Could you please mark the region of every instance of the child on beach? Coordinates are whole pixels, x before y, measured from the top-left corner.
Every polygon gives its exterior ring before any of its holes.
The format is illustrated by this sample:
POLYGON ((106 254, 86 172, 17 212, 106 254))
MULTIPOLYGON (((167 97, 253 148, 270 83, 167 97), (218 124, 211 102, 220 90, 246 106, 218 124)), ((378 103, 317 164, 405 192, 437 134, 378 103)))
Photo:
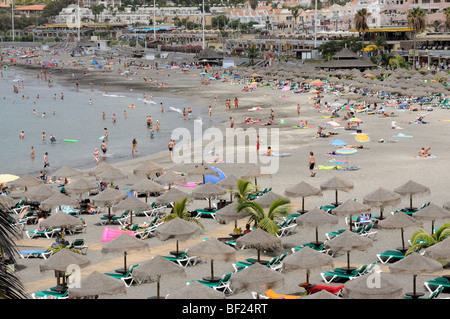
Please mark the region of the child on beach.
POLYGON ((312 152, 310 152, 308 167, 309 165, 309 169, 311 173, 311 177, 314 177, 316 173, 314 171, 315 164, 315 160, 314 153, 312 152))

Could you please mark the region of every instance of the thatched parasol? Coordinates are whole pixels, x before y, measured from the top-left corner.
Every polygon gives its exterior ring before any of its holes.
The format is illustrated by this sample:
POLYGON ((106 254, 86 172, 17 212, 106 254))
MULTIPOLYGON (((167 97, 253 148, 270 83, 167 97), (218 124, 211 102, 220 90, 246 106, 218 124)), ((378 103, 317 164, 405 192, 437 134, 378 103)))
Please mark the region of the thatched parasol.
POLYGON ((235 260, 235 254, 236 250, 228 245, 216 239, 207 239, 193 246, 188 248, 188 255, 196 256, 202 258, 207 258, 211 259, 210 266, 210 270, 211 274, 208 280, 215 280, 214 275, 214 260, 229 262, 235 260))
POLYGON ((316 228, 316 240, 314 244, 318 247, 321 243, 318 239, 318 227, 323 225, 332 224, 338 224, 338 219, 337 217, 326 212, 319 208, 315 208, 310 211, 296 218, 297 225, 302 226, 311 226, 316 228))
POLYGON ((132 224, 132 218, 133 214, 132 211, 146 211, 151 209, 151 205, 144 202, 140 200, 133 196, 130 196, 112 207, 113 212, 118 212, 131 211, 130 214, 130 224, 132 224))
POLYGON ((148 177, 152 174, 156 173, 161 174, 164 172, 164 168, 160 165, 153 162, 149 160, 147 160, 141 164, 134 169, 133 168, 133 173, 137 175, 145 175, 148 177))
POLYGON ((342 292, 343 298, 348 299, 401 299, 403 296, 403 287, 394 279, 392 275, 379 272, 364 275, 348 281, 344 284, 344 288, 342 292))
POLYGON ((318 268, 326 266, 333 266, 333 257, 322 253, 315 250, 307 246, 300 250, 284 258, 282 265, 282 272, 288 272, 293 270, 302 269, 306 269, 306 283, 310 283, 309 282, 310 269, 318 268))
POLYGON ((363 204, 373 207, 380 207, 380 213, 379 220, 383 220, 383 213, 384 207, 389 206, 394 206, 400 203, 401 199, 400 195, 396 193, 382 187, 379 188, 363 197, 363 204))
POLYGON ((129 177, 120 171, 114 168, 112 169, 110 168, 103 171, 103 172, 97 175, 96 174, 97 179, 103 182, 108 183, 112 183, 115 181, 127 178, 129 177))
POLYGON ((26 189, 27 187, 36 186, 43 184, 43 181, 32 176, 28 174, 26 174, 24 175, 18 179, 12 182, 10 182, 10 184, 18 188, 23 187, 26 189))
POLYGON ((126 259, 127 253, 129 251, 145 251, 149 250, 148 243, 128 234, 124 232, 112 240, 107 242, 103 244, 101 251, 103 254, 112 253, 123 253, 124 257, 124 267, 121 271, 124 273, 128 271, 126 259))
POLYGON ((44 210, 49 210, 54 209, 58 207, 65 206, 71 206, 72 208, 76 208, 80 206, 79 202, 64 194, 60 192, 58 192, 46 199, 40 203, 40 208, 44 210))
POLYGON ((39 184, 41 185, 31 187, 26 191, 24 193, 24 197, 31 201, 35 201, 40 202, 58 193, 59 191, 46 185, 47 184, 39 184))
POLYGON ((332 214, 340 216, 349 216, 350 231, 352 231, 352 215, 355 215, 370 211, 370 207, 367 206, 356 201, 352 199, 348 199, 347 201, 332 210, 332 214))
POLYGON ((178 241, 181 240, 185 240, 196 236, 200 234, 201 230, 200 226, 195 223, 184 220, 178 217, 168 222, 166 222, 157 227, 155 233, 156 237, 163 241, 170 239, 176 239, 176 252, 179 252, 179 248, 178 241))
POLYGON ((413 275, 413 294, 407 294, 414 298, 420 297, 423 294, 417 294, 416 289, 416 279, 417 275, 432 273, 439 271, 443 269, 442 264, 434 260, 424 256, 416 252, 413 252, 404 258, 396 262, 389 266, 390 273, 403 274, 408 274, 413 275))
POLYGON ((146 203, 148 196, 152 193, 163 193, 166 189, 161 185, 149 179, 145 179, 129 187, 131 191, 135 191, 139 194, 145 193, 146 197, 146 203))
POLYGON ((162 204, 176 202, 179 200, 186 198, 190 198, 193 196, 189 194, 176 188, 172 188, 163 194, 157 197, 156 197, 155 201, 160 204, 162 204))
POLYGON ((107 215, 110 220, 111 217, 111 206, 117 203, 121 200, 127 197, 127 193, 123 191, 114 189, 112 188, 106 188, 106 189, 102 191, 98 194, 93 197, 92 200, 94 205, 102 207, 108 207, 108 215, 107 215))
POLYGON ((52 176, 56 178, 68 178, 82 175, 83 173, 83 172, 79 170, 66 165, 65 165, 55 172, 52 176))
POLYGON ((354 185, 352 182, 344 180, 336 176, 320 185, 320 188, 322 191, 327 190, 335 190, 335 196, 336 200, 334 204, 335 206, 339 206, 338 197, 338 191, 340 191, 349 192, 352 188, 353 190, 354 185))
POLYGON ((391 229, 401 229, 402 246, 401 250, 406 251, 404 236, 404 228, 411 227, 416 227, 422 224, 420 221, 410 216, 405 213, 400 211, 394 214, 379 222, 378 223, 378 227, 382 228, 391 229))
POLYGON ((93 271, 92 273, 78 281, 73 284, 73 286, 69 287, 69 298, 81 298, 92 297, 96 298, 100 295, 107 295, 126 294, 126 287, 123 282, 123 281, 104 274, 97 271, 93 271))
POLYGON ((225 294, 221 292, 207 286, 197 281, 195 281, 190 284, 183 287, 169 294, 165 299, 201 299, 205 300, 214 299, 224 299, 226 298, 225 294))
POLYGON ((285 190, 285 195, 291 197, 302 197, 302 206, 301 210, 297 211, 300 213, 306 213, 306 212, 304 208, 304 201, 305 197, 318 196, 322 196, 322 191, 319 189, 303 181, 302 182, 290 187, 285 190))
POLYGON ((157 277, 157 294, 156 299, 161 299, 160 294, 160 282, 161 276, 167 275, 172 276, 176 274, 185 274, 185 269, 177 264, 172 262, 161 256, 156 256, 142 263, 141 263, 133 269, 132 275, 136 280, 141 281, 151 278, 157 277))
POLYGON ((271 174, 264 173, 261 171, 261 167, 255 164, 251 167, 251 169, 241 178, 248 179, 254 179, 255 181, 255 185, 257 185, 257 178, 271 176, 271 174))
POLYGON ((414 213, 414 218, 421 220, 427 220, 431 221, 431 234, 435 233, 434 232, 434 222, 437 220, 443 219, 450 218, 450 212, 443 208, 433 203, 430 203, 429 205, 421 209, 414 213))
POLYGON ((349 230, 345 230, 343 233, 326 242, 325 243, 325 248, 329 248, 334 252, 343 251, 347 253, 347 269, 350 269, 350 252, 354 250, 362 251, 366 250, 373 245, 373 240, 369 238, 361 236, 349 230))
POLYGON ((192 195, 197 198, 204 198, 208 199, 209 205, 208 210, 212 210, 211 199, 213 197, 219 196, 225 194, 227 190, 210 182, 209 182, 199 187, 197 187, 192 191, 192 195))
POLYGON ((202 176, 203 180, 203 184, 205 184, 205 176, 207 175, 211 175, 219 177, 219 173, 215 170, 210 167, 206 166, 202 164, 197 166, 193 169, 187 172, 188 175, 198 175, 202 176))
POLYGON ((429 194, 431 190, 427 187, 411 180, 409 180, 409 181, 393 190, 402 196, 409 196, 410 198, 410 206, 409 210, 413 211, 415 210, 412 205, 412 199, 413 195, 422 195, 429 194))
POLYGON ((216 185, 217 185, 230 191, 230 202, 232 202, 232 191, 236 189, 237 189, 237 185, 238 179, 235 175, 231 174, 229 175, 223 179, 217 182, 216 185))
POLYGON ((172 184, 181 183, 185 183, 187 178, 180 173, 178 173, 171 171, 169 171, 153 180, 156 182, 162 184, 167 184, 169 185, 169 189, 172 184))
POLYGON ((257 292, 261 292, 278 287, 281 287, 285 285, 285 279, 284 275, 280 273, 258 263, 256 263, 238 272, 234 273, 231 277, 231 286, 232 290, 239 289, 250 290, 256 290, 257 292))
POLYGON ((65 191, 70 194, 82 194, 99 188, 99 186, 93 182, 87 180, 83 178, 81 178, 74 180, 65 186, 65 191))
POLYGON ((261 262, 260 257, 260 251, 264 249, 273 249, 281 246, 281 239, 259 228, 258 228, 246 234, 236 240, 236 248, 240 249, 241 248, 253 248, 257 249, 257 260, 259 264, 261 262))
POLYGON ((275 200, 282 198, 286 199, 288 199, 283 196, 277 194, 272 191, 266 193, 260 197, 259 197, 254 201, 257 203, 263 208, 269 208, 275 200))

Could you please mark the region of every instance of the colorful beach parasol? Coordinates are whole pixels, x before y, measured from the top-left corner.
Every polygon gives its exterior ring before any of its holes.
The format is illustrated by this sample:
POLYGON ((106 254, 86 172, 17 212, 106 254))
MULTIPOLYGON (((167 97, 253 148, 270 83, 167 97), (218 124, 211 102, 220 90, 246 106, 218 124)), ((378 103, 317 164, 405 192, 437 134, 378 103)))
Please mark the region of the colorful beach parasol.
POLYGON ((0 174, 0 184, 14 181, 20 178, 20 176, 18 176, 10 174, 0 174))
MULTIPOLYGON (((344 148, 340 148, 334 152, 338 155, 344 155, 348 157, 350 155, 354 155, 358 153, 358 150, 354 148, 342 147, 344 148)), ((348 159, 347 161, 347 171, 348 169, 348 159)))
POLYGON ((361 133, 355 136, 355 140, 362 143, 368 142, 370 141, 370 137, 368 135, 361 133))

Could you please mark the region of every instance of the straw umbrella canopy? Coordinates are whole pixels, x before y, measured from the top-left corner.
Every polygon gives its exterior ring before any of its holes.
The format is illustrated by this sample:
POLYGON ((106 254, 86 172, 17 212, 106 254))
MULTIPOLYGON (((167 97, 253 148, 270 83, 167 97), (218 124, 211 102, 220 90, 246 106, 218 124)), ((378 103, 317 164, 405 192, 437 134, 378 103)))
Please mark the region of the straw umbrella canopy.
POLYGON ((408 247, 405 247, 404 232, 404 228, 411 227, 415 227, 419 226, 423 223, 405 213, 400 211, 377 223, 379 228, 392 229, 401 229, 402 247, 398 250, 406 251, 408 247))
POLYGON ((59 191, 46 185, 47 184, 40 184, 40 185, 29 188, 28 190, 24 192, 24 195, 28 200, 40 202, 58 193, 59 191))
POLYGON ((121 171, 120 170, 105 162, 103 162, 101 163, 89 171, 90 176, 91 175, 95 175, 96 176, 102 173, 107 170, 113 169, 119 171, 121 171))
POLYGON ((219 173, 210 167, 206 166, 202 164, 197 166, 193 169, 187 172, 188 175, 198 175, 202 176, 203 180, 203 184, 205 184, 205 175, 213 175, 219 177, 219 173))
POLYGON ((404 258, 396 262, 389 266, 390 272, 396 274, 406 274, 413 275, 413 290, 412 294, 409 293, 405 294, 415 298, 419 297, 424 294, 416 293, 416 279, 417 275, 433 273, 439 271, 443 269, 442 264, 434 260, 424 256, 416 252, 413 252, 404 258))
POLYGON ((199 225, 195 223, 184 220, 178 217, 177 217, 172 220, 164 223, 157 227, 155 233, 156 237, 163 241, 170 239, 176 239, 176 250, 175 254, 179 254, 179 240, 185 240, 200 235, 201 229, 199 225))
POLYGON ((230 191, 230 202, 232 202, 232 191, 236 189, 237 187, 238 178, 235 175, 232 174, 228 175, 223 179, 217 182, 216 185, 226 189, 226 190, 230 191))
POLYGON ((303 296, 298 300, 313 299, 343 299, 336 295, 325 290, 322 290, 316 293, 304 296, 303 296))
POLYGON ((425 195, 430 193, 430 189, 427 187, 411 180, 409 180, 409 181, 393 190, 402 196, 409 196, 410 198, 410 206, 409 210, 413 211, 415 210, 412 205, 412 197, 415 195, 425 195))
POLYGON ((297 211, 300 213, 304 213, 308 212, 304 210, 304 201, 305 197, 320 196, 322 196, 322 191, 306 182, 302 181, 302 182, 290 187, 285 190, 285 195, 289 197, 301 197, 302 199, 302 206, 301 210, 297 211))
POLYGON ((367 274, 346 282, 342 292, 343 298, 348 299, 401 299, 403 296, 403 287, 395 280, 391 274, 387 274, 380 272, 367 274))
POLYGON ((345 230, 343 233, 326 242, 325 247, 330 249, 334 252, 343 251, 347 253, 347 269, 349 270, 351 269, 350 264, 350 252, 354 250, 364 251, 373 245, 373 240, 369 238, 361 236, 349 230, 345 230))
POLYGON ((187 178, 179 173, 178 173, 171 171, 169 171, 164 174, 156 178, 154 181, 161 184, 168 184, 170 190, 170 185, 172 184, 181 183, 185 183, 187 178))
POLYGON ((335 196, 336 200, 334 204, 335 206, 339 206, 338 197, 338 191, 340 191, 349 192, 352 188, 353 190, 354 185, 352 182, 344 180, 336 176, 320 185, 320 188, 322 191, 327 190, 334 190, 335 192, 335 196))
POLYGON ((250 215, 244 211, 238 212, 237 209, 236 203, 232 203, 216 211, 216 219, 218 222, 222 222, 235 221, 235 228, 237 228, 237 220, 241 219, 250 215))
POLYGON ((36 186, 43 184, 43 181, 32 176, 28 174, 26 174, 17 179, 9 184, 11 184, 16 187, 23 187, 26 189, 27 187, 36 186))
POLYGON ((118 236, 112 240, 104 243, 100 252, 104 254, 113 253, 123 253, 124 259, 124 268, 120 270, 120 269, 115 271, 121 271, 125 274, 128 270, 126 257, 128 251, 145 251, 150 249, 147 242, 140 240, 135 237, 130 235, 127 233, 123 233, 118 236))
POLYGON ((434 222, 437 220, 443 219, 450 218, 450 212, 443 208, 433 203, 430 203, 429 205, 425 207, 414 213, 414 218, 421 220, 427 220, 431 221, 431 232, 433 235, 434 231, 434 222))
POLYGON ((267 174, 262 172, 261 169, 261 167, 255 164, 251 168, 242 178, 247 179, 254 179, 255 181, 255 185, 257 185, 257 178, 271 176, 271 174, 267 174))
POLYGON ((106 188, 106 189, 102 191, 98 194, 93 197, 92 200, 94 204, 94 205, 102 207, 108 207, 108 212, 107 217, 110 218, 112 217, 111 212, 111 206, 117 203, 121 200, 127 197, 127 193, 123 191, 114 189, 112 188, 106 188))
POLYGON ((146 202, 149 195, 149 194, 154 193, 163 193, 166 189, 161 185, 149 179, 145 179, 129 187, 131 191, 135 191, 139 193, 145 193, 146 197, 146 202))
POLYGON ((92 297, 96 298, 100 295, 107 295, 126 294, 126 287, 122 280, 106 275, 97 271, 93 271, 92 273, 78 281, 74 283, 72 287, 69 287, 69 298, 81 298, 92 297))
POLYGON ((151 209, 151 205, 142 201, 137 198, 133 196, 130 196, 112 207, 113 212, 127 211, 131 211, 130 214, 130 224, 132 224, 132 215, 133 217, 132 211, 146 211, 151 209))
POLYGON ((285 284, 285 276, 279 272, 271 270, 270 268, 265 266, 258 263, 256 263, 248 267, 247 267, 241 271, 235 273, 231 275, 230 284, 233 290, 238 289, 251 290, 255 290, 258 292, 262 292, 271 289, 284 286, 285 284))
POLYGON ((93 182, 89 181, 84 178, 78 178, 69 184, 65 186, 65 191, 70 194, 79 194, 81 197, 81 194, 94 190, 99 188, 99 186, 93 182))
POLYGON ((0 205, 4 206, 7 209, 15 205, 16 204, 16 200, 12 198, 5 195, 6 196, 0 196, 0 205))
POLYGON ((447 237, 447 238, 438 243, 435 244, 429 247, 424 250, 424 256, 432 258, 444 264, 447 264, 450 260, 450 237, 447 237))
POLYGON ((282 271, 283 273, 299 269, 306 269, 306 283, 309 284, 310 272, 311 269, 318 268, 326 266, 333 266, 333 257, 329 255, 324 254, 306 246, 300 250, 284 258, 282 265, 282 271))
POLYGON ((210 278, 203 278, 211 281, 220 279, 214 277, 214 260, 230 262, 235 260, 235 256, 236 250, 228 245, 216 239, 207 239, 193 246, 188 248, 187 254, 192 256, 196 256, 202 258, 210 258, 210 278))
POLYGON ((68 178, 78 176, 83 174, 83 172, 79 170, 66 165, 56 171, 52 176, 56 178, 68 178))
POLYGON ((73 269, 73 265, 77 265, 78 267, 83 268, 90 264, 90 260, 85 256, 78 253, 73 252, 67 249, 62 249, 45 260, 40 263, 39 268, 41 272, 48 270, 54 270, 57 278, 57 286, 60 287, 56 290, 66 291, 66 277, 65 275, 68 270, 73 269), (63 282, 60 286, 60 280, 61 276, 63 278, 63 282))
POLYGON ((370 207, 360 203, 352 199, 349 199, 340 205, 336 208, 332 210, 332 214, 340 216, 349 216, 350 232, 352 229, 352 215, 355 215, 370 211, 370 207))
POLYGON ((226 193, 226 189, 225 189, 210 182, 209 182, 199 187, 197 187, 192 191, 192 195, 197 198, 207 198, 209 203, 209 205, 208 210, 212 210, 211 200, 212 198, 213 197, 222 195, 226 193))
POLYGON ((178 274, 185 274, 185 269, 179 265, 161 256, 156 256, 142 263, 141 263, 133 269, 132 275, 136 280, 141 281, 151 278, 157 277, 157 292, 156 299, 161 299, 160 294, 160 282, 161 276, 169 275, 170 276, 178 274))
POLYGON ((133 168, 133 173, 136 175, 145 175, 148 177, 152 174, 156 173, 161 174, 164 172, 164 168, 160 165, 149 160, 146 160, 146 161, 139 165, 134 169, 133 168))
POLYGON ((166 296, 166 299, 204 299, 202 300, 211 299, 227 299, 224 293, 216 290, 205 285, 197 281, 195 281, 190 284, 185 286, 184 287, 173 292, 166 296))
POLYGON ((314 243, 317 246, 321 244, 318 239, 318 227, 323 225, 332 224, 338 224, 338 219, 337 217, 326 212, 319 208, 315 208, 310 211, 296 218, 297 225, 302 226, 310 226, 316 228, 316 239, 314 243))
POLYGON ((372 192, 364 196, 363 200, 363 204, 373 207, 380 207, 380 214, 379 219, 382 220, 383 218, 383 211, 386 206, 394 206, 401 202, 401 196, 398 194, 380 186, 379 188, 372 192))
POLYGON ((40 208, 44 210, 49 210, 54 209, 58 207, 65 206, 70 206, 74 208, 76 208, 80 206, 79 202, 64 194, 60 192, 58 192, 46 199, 40 203, 40 208))
POLYGON ((156 198, 155 201, 160 204, 170 203, 175 202, 181 199, 187 198, 191 198, 193 196, 189 194, 176 188, 172 188, 156 198))
POLYGON ((257 249, 257 259, 258 263, 261 263, 260 256, 260 251, 264 249, 273 249, 281 246, 281 239, 259 228, 258 228, 246 234, 236 240, 236 248, 240 249, 245 247, 246 248, 253 248, 257 249))
POLYGON ((55 214, 52 214, 47 218, 41 222, 42 227, 48 228, 53 227, 59 227, 63 229, 66 229, 74 226, 78 226, 83 224, 82 220, 76 217, 70 215, 63 212, 59 212, 55 214))
POLYGON ((255 198, 255 202, 259 204, 262 208, 270 208, 270 207, 274 201, 281 198, 285 198, 286 197, 277 194, 272 191, 269 192, 256 199, 255 198))
POLYGON ((105 170, 101 173, 97 175, 96 174, 97 179, 106 183, 112 183, 115 181, 122 179, 128 178, 129 177, 121 172, 121 171, 114 168, 112 169, 107 169, 105 170))

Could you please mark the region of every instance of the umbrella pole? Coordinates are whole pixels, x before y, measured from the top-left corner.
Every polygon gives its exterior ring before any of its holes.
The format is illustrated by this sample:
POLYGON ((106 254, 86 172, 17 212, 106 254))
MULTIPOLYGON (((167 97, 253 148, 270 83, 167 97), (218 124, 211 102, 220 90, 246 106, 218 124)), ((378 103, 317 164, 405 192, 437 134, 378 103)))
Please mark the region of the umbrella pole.
POLYGON ((335 195, 336 201, 335 205, 337 208, 338 204, 338 190, 335 190, 335 195))
POLYGON ((302 212, 305 212, 304 207, 304 197, 302 197, 302 212))
POLYGON ((317 246, 319 242, 318 239, 318 226, 316 226, 316 242, 317 246))
POLYGON ((127 268, 126 264, 127 264, 126 260, 127 252, 124 252, 124 272, 128 271, 127 270, 127 268))
POLYGON ((212 258, 210 263, 211 269, 211 280, 213 280, 214 276, 214 269, 213 271, 214 266, 213 268, 214 261, 212 258))
POLYGON ((431 233, 433 236, 434 232, 434 220, 432 220, 431 225, 431 233))
POLYGON ((350 265, 350 253, 351 252, 347 251, 347 266, 349 269, 350 265))
POLYGON ((160 299, 160 279, 161 275, 158 275, 157 278, 157 299, 160 299))
POLYGON ((417 275, 413 275, 413 294, 416 295, 416 279, 417 275))
POLYGON ((350 231, 352 231, 352 215, 350 215, 349 219, 350 227, 350 231))
POLYGON ((404 230, 405 229, 401 228, 401 234, 402 244, 403 250, 405 248, 404 237, 404 230))
POLYGON ((178 253, 179 250, 178 239, 176 242, 176 250, 178 253))
POLYGON ((310 284, 309 283, 309 280, 310 270, 308 269, 306 269, 306 283, 310 284))
POLYGON ((258 264, 260 261, 260 251, 258 248, 257 253, 258 264))
POLYGON ((412 195, 410 195, 410 208, 411 212, 413 208, 412 205, 412 195))

